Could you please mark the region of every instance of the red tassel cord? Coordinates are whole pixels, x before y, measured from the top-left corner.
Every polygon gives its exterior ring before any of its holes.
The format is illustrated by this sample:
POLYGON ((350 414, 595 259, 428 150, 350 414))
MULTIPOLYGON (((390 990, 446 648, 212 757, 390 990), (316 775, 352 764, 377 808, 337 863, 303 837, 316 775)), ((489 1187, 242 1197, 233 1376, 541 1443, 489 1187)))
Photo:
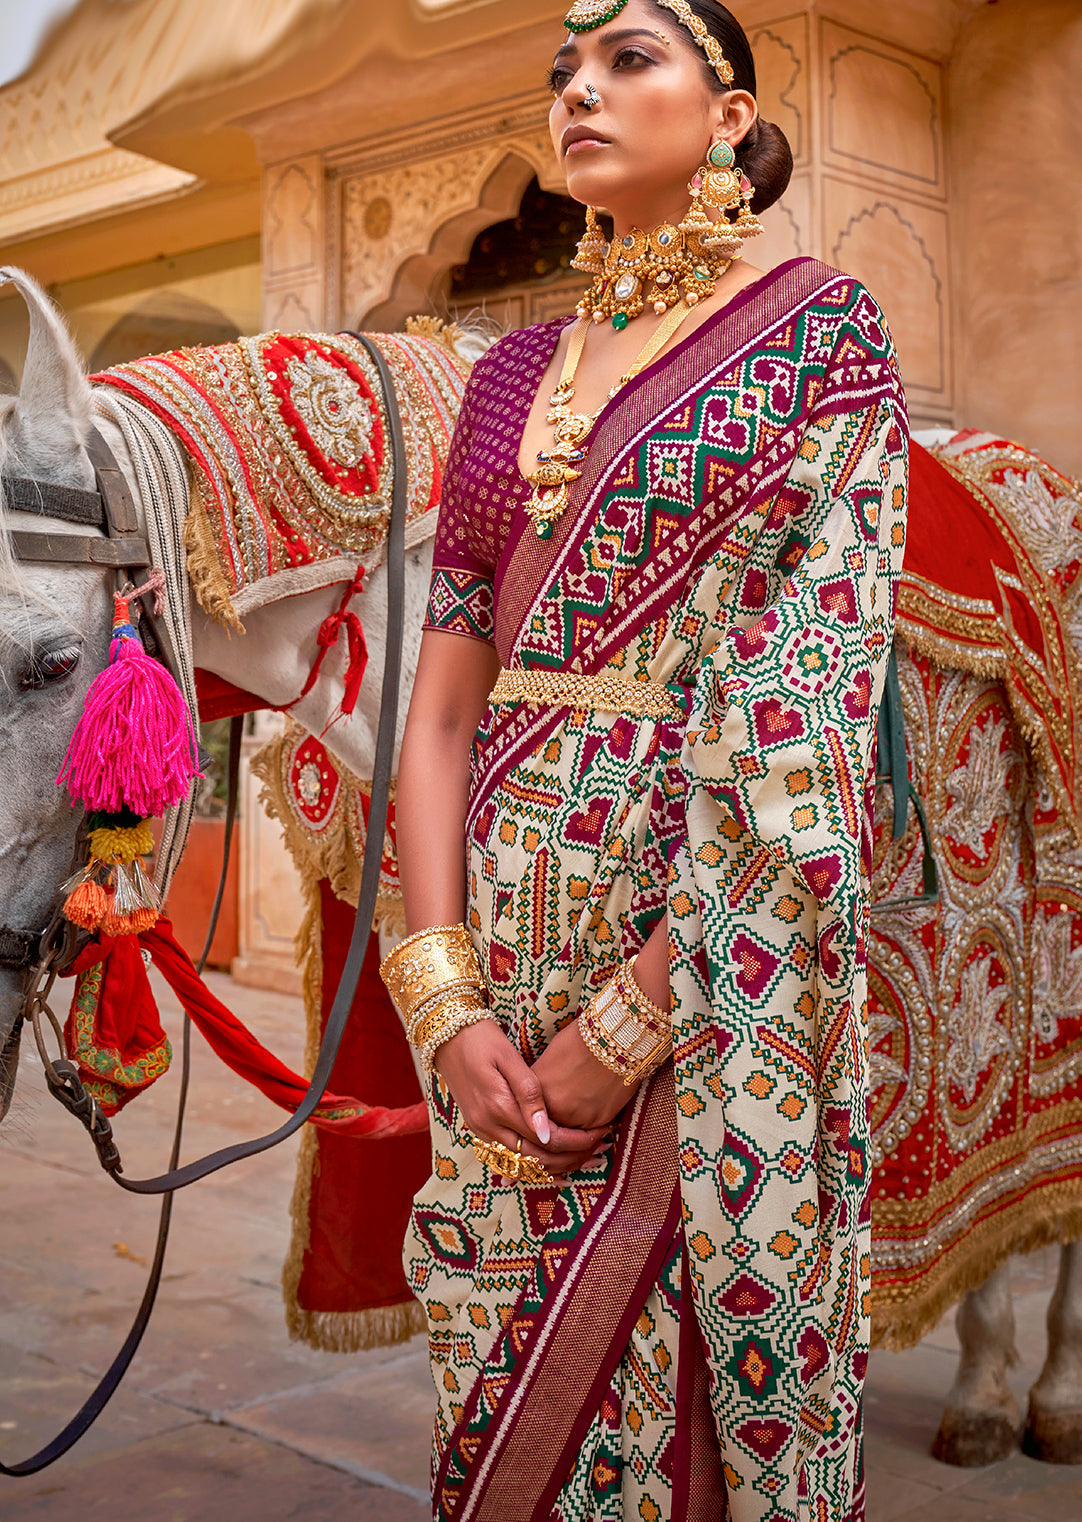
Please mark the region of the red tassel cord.
POLYGON ((350 717, 355 710, 368 660, 367 647, 359 617, 347 607, 354 596, 362 591, 365 572, 362 565, 345 591, 337 611, 324 619, 317 633, 318 652, 301 693, 287 708, 292 708, 312 690, 318 678, 324 658, 328 650, 335 645, 342 630, 346 630, 348 654, 343 697, 338 714, 333 716, 327 728, 341 717, 350 717))

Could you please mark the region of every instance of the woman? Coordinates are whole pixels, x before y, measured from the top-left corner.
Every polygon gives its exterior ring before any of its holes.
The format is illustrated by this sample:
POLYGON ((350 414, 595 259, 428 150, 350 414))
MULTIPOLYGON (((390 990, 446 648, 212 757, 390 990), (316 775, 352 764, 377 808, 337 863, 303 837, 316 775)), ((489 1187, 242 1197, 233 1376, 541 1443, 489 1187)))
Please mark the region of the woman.
POLYGON ((508 335, 475 366, 449 462, 426 630, 401 759, 397 813, 409 938, 388 961, 385 978, 429 1064, 435 1173, 416 1201, 404 1262, 429 1318, 435 1390, 434 1511, 445 1519, 714 1519, 847 1518, 861 1514, 860 1394, 867 1353, 868 1235, 864 936, 874 722, 891 636, 906 509, 906 415, 893 352, 879 308, 857 281, 805 259, 765 275, 731 256, 787 182, 791 160, 780 132, 757 119, 753 65, 744 32, 722 6, 698 0, 576 0, 553 69, 552 136, 572 197, 614 218, 609 251, 590 214, 578 264, 595 276, 578 317, 508 335))

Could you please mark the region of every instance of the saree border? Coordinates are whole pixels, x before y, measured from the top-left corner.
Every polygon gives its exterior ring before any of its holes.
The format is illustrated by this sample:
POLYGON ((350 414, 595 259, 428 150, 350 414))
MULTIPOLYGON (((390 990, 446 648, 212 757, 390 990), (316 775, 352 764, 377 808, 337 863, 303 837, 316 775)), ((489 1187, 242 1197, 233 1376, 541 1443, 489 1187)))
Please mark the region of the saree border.
MULTIPOLYGON (((568 554, 578 548, 590 526, 589 512, 597 503, 597 489, 622 459, 641 442, 642 434, 667 412, 710 381, 719 370, 743 358, 747 350, 768 327, 774 327, 820 289, 840 278, 853 279, 806 256, 783 263, 737 294, 733 300, 644 369, 601 408, 582 474, 569 488, 569 505, 549 541, 535 541, 542 556, 533 564, 533 587, 524 595, 510 648, 514 649, 544 587, 561 573, 568 554), (692 386, 680 379, 685 360, 693 365, 697 348, 704 347, 704 369, 692 386), (777 317, 756 318, 753 308, 773 297, 777 305, 777 317), (636 419, 629 430, 621 421, 630 408, 636 419), (728 345, 716 359, 712 351, 727 340, 728 345)), ((507 596, 503 585, 532 522, 521 505, 515 513, 517 533, 505 548, 506 564, 499 577, 500 594, 507 596)))
MULTIPOLYGON (((509 1381, 486 1429, 473 1443, 469 1470, 450 1507, 445 1506, 445 1484, 451 1459, 469 1439, 485 1377, 479 1373, 462 1416, 442 1454, 433 1489, 434 1515, 448 1522, 507 1522, 508 1516, 547 1522, 553 1499, 565 1483, 571 1462, 597 1412, 648 1293, 682 1224, 674 1122, 674 1076, 670 1065, 640 1090, 622 1127, 610 1183, 591 1214, 538 1315, 513 1380, 509 1381), (621 1271, 626 1282, 623 1294, 614 1291, 621 1271)), ((504 1346, 515 1321, 513 1316, 489 1359, 504 1346)))
MULTIPOLYGON (((779 267, 766 291, 759 282, 742 294, 747 298, 735 314, 746 319, 743 342, 727 351, 690 385, 678 378, 672 360, 716 336, 716 329, 734 314, 730 305, 660 360, 660 376, 650 366, 621 392, 602 416, 604 427, 593 446, 583 477, 573 487, 591 492, 574 513, 564 514, 564 538, 520 622, 513 645, 519 646, 524 628, 556 579, 563 575, 572 556, 580 552, 596 520, 596 510, 615 465, 638 446, 662 416, 709 385, 720 372, 742 362, 766 332, 776 329, 822 292, 841 282, 854 287, 856 280, 812 259, 800 259, 779 267), (640 398, 640 417, 630 437, 625 433, 622 449, 602 466, 603 444, 613 435, 628 403, 640 398), (749 322, 757 300, 774 289, 785 279, 788 293, 769 323, 757 322, 752 333, 749 322)), ((525 756, 538 748, 564 720, 567 708, 536 709, 523 704, 496 714, 477 765, 466 819, 466 836, 476 833, 483 807, 496 787, 525 756)), ((687 572, 685 564, 654 571, 658 578, 648 599, 640 594, 625 616, 572 660, 568 670, 597 669, 606 648, 625 643, 650 619, 652 606, 687 572)), ((734 503, 739 499, 739 485, 768 452, 775 457, 774 470, 760 469, 753 491, 741 506, 741 520, 757 522, 764 504, 772 503, 778 484, 788 476, 792 455, 780 447, 788 430, 781 430, 766 449, 753 455, 726 488, 734 503)), ((708 533, 699 537, 698 548, 715 554, 733 529, 732 514, 719 515, 708 533)), ((734 551, 742 561, 754 542, 754 530, 740 534, 747 546, 733 542, 734 551)))

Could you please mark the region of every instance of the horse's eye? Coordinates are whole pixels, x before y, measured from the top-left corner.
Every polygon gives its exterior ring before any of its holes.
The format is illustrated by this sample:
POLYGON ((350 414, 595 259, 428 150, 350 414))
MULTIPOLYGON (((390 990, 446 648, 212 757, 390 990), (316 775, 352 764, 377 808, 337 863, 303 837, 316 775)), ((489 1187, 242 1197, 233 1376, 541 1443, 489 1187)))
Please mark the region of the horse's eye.
POLYGON ((32 656, 20 680, 22 690, 40 689, 64 680, 74 672, 80 661, 81 651, 78 644, 50 651, 37 653, 32 656))

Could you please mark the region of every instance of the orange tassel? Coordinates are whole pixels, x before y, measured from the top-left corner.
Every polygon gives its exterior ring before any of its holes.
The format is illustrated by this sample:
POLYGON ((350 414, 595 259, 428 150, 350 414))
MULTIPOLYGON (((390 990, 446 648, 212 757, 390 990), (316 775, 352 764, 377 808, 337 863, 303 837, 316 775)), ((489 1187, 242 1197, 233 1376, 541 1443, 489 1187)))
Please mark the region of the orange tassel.
POLYGON ((84 880, 71 892, 64 905, 64 916, 72 923, 83 929, 93 931, 99 928, 110 907, 110 899, 105 889, 98 883, 91 880, 84 880))

